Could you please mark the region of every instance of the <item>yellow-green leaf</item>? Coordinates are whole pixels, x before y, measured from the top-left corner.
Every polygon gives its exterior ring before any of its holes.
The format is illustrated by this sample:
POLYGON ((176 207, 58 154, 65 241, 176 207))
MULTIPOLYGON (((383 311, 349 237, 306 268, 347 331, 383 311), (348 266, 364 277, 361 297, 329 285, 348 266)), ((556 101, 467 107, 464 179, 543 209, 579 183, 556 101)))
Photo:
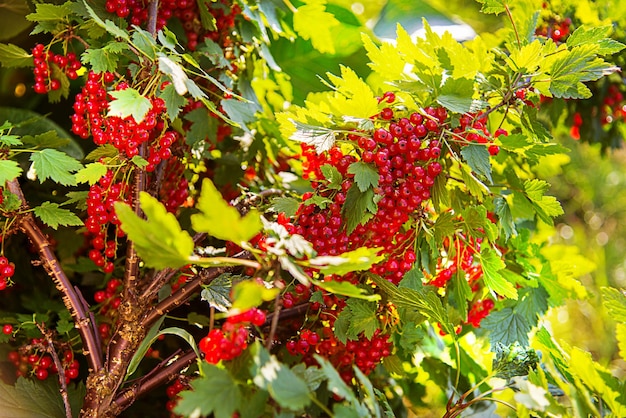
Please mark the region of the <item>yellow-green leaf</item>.
POLYGON ((226 202, 211 180, 206 179, 203 181, 201 193, 197 206, 201 213, 192 215, 191 220, 193 228, 198 232, 206 232, 216 238, 237 243, 248 241, 256 235, 261 230, 262 225, 258 211, 252 210, 242 217, 237 210, 226 202))
POLYGON ((147 218, 143 219, 134 213, 130 206, 121 202, 115 203, 115 210, 124 231, 134 243, 138 254, 143 260, 146 266, 161 269, 169 267, 174 269, 188 264, 194 248, 193 239, 186 231, 182 230, 175 216, 167 211, 163 204, 146 192, 142 192, 139 197, 141 207, 147 218))

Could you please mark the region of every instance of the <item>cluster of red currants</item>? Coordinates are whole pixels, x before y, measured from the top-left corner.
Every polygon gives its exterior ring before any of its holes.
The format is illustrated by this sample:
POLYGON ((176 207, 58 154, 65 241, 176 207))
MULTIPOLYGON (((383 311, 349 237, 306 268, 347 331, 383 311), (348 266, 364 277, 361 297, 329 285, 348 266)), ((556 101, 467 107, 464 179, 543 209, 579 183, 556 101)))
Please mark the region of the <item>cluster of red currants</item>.
POLYGON ((99 319, 101 320, 98 329, 103 344, 107 343, 111 335, 112 329, 111 324, 115 322, 118 313, 117 312, 121 302, 122 280, 115 278, 111 278, 106 284, 105 288, 94 293, 94 300, 99 306, 98 312, 101 317, 99 319))
MULTIPOLYGON (((193 51, 205 37, 217 42, 221 37, 228 36, 234 26, 236 16, 242 13, 240 6, 226 0, 207 2, 208 9, 215 19, 216 31, 203 31, 197 0, 164 0, 159 2, 156 25, 157 29, 163 28, 171 18, 178 18, 181 23, 187 37, 187 48, 193 51)), ((106 0, 105 9, 121 18, 130 18, 130 24, 140 26, 148 20, 147 2, 143 0, 106 0)))
POLYGON ((61 87, 61 81, 53 76, 54 70, 51 66, 55 66, 60 71, 64 72, 67 77, 72 80, 76 79, 78 76, 77 72, 82 66, 75 53, 71 52, 66 55, 55 54, 42 44, 36 44, 32 49, 34 65, 34 74, 35 78, 34 91, 39 94, 45 94, 50 91, 57 90, 61 87))
POLYGON ((201 339, 198 345, 199 349, 204 353, 206 361, 210 363, 215 364, 222 360, 226 361, 231 360, 239 356, 247 347, 247 342, 249 335, 248 327, 252 325, 259 327, 263 325, 266 320, 266 316, 264 312, 257 308, 252 308, 244 312, 228 317, 221 329, 217 328, 212 329, 207 336, 201 339))
MULTIPOLYGON (((453 133, 463 140, 460 142, 461 146, 465 146, 471 143, 484 144, 490 144, 487 149, 492 156, 499 154, 500 149, 498 145, 493 144, 495 138, 497 138, 502 135, 507 136, 509 132, 499 127, 492 136, 488 128, 481 117, 481 113, 476 114, 465 114, 461 117, 459 126, 453 129, 453 133)), ((525 95, 525 90, 519 90, 516 93, 516 98, 524 101, 525 95)))
POLYGON ((86 201, 87 211, 87 218, 85 222, 86 230, 85 234, 89 241, 91 248, 88 255, 91 260, 106 273, 112 273, 115 267, 113 261, 116 257, 118 246, 117 239, 125 235, 119 227, 120 222, 115 212, 114 204, 119 201, 130 203, 130 192, 128 183, 121 181, 113 181, 114 174, 112 170, 108 170, 106 174, 90 187, 86 201), (109 225, 114 227, 113 237, 110 236, 109 225))
POLYGON ((12 278, 15 272, 15 267, 14 263, 10 262, 4 255, 0 255, 0 291, 5 290, 12 282, 12 278))
MULTIPOLYGON (((388 256, 385 261, 372 267, 371 271, 397 284, 412 266, 416 257, 411 245, 415 237, 413 228, 403 232, 403 225, 415 216, 420 216, 431 196, 431 190, 442 169, 440 162, 441 146, 439 139, 441 128, 447 117, 446 109, 427 107, 423 114, 417 113, 395 119, 394 111, 390 108, 384 108, 378 117, 389 125, 376 129, 371 137, 362 133, 355 133, 348 136, 355 146, 356 154, 345 155, 340 148, 334 147, 328 153, 317 155, 310 146, 303 145, 303 168, 307 177, 314 179, 313 186, 318 194, 333 201, 324 209, 304 203, 315 193, 305 193, 294 222, 296 226, 296 232, 311 242, 320 255, 335 255, 364 246, 383 247, 388 256), (359 160, 378 172, 378 186, 373 190, 377 198, 377 212, 366 222, 357 225, 350 234, 346 230, 343 215, 347 196, 356 186, 354 176, 349 167, 359 160), (326 188, 320 168, 327 164, 333 165, 342 176, 341 190, 335 191, 326 188)), ((387 100, 394 100, 393 95, 387 95, 387 100)))
POLYGON ((166 403, 166 410, 170 412, 170 418, 176 418, 181 417, 172 412, 175 407, 180 399, 179 393, 184 390, 188 390, 190 386, 187 379, 184 375, 179 375, 179 377, 172 382, 166 389, 166 394, 169 399, 166 403))
POLYGON ((555 13, 551 10, 547 1, 542 4, 543 11, 540 17, 540 21, 535 30, 535 35, 541 37, 553 40, 556 44, 564 43, 572 30, 572 22, 571 18, 562 16, 555 13))
MULTIPOLYGON (((39 339, 32 339, 30 344, 22 347, 18 350, 10 351, 7 357, 10 362, 16 367, 16 376, 23 376, 24 377, 32 375, 41 380, 46 380, 50 374, 57 374, 58 370, 51 356, 46 353, 47 341, 39 339)), ((79 374, 79 363, 74 357, 74 353, 69 349, 65 349, 60 360, 64 370, 66 384, 77 378, 79 374)))
MULTIPOLYGON (((90 71, 87 81, 81 92, 76 95, 74 106, 75 112, 72 116, 72 132, 84 139, 91 135, 95 144, 100 145, 110 144, 130 158, 139 154, 139 147, 145 143, 149 143, 146 171, 152 172, 161 161, 169 159, 172 155, 171 147, 178 138, 178 133, 165 127, 165 103, 163 99, 154 97, 150 99, 152 106, 141 122, 137 122, 132 115, 124 118, 116 116, 108 116, 110 98, 108 92, 109 85, 115 81, 115 75, 111 73, 97 73, 90 71)), ((129 87, 127 83, 122 81, 115 86, 115 90, 120 91, 129 87)))

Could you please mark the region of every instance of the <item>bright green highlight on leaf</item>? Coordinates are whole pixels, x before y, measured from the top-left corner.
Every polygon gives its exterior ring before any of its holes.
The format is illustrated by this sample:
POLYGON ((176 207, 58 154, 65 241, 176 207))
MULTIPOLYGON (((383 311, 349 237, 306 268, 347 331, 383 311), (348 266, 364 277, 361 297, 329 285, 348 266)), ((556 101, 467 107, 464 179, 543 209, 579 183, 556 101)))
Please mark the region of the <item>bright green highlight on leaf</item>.
POLYGON ((167 211, 163 205, 155 198, 142 191, 139 197, 141 208, 146 215, 146 219, 139 218, 127 204, 119 202, 115 204, 116 213, 121 222, 122 228, 134 243, 138 254, 143 260, 146 266, 158 269, 181 267, 188 264, 194 248, 193 240, 187 232, 182 230, 175 216, 167 211))
POLYGON ((210 179, 204 179, 202 186, 201 194, 199 198, 197 208, 202 212, 191 216, 192 226, 198 232, 206 232, 218 239, 239 243, 248 241, 256 235, 262 228, 260 216, 256 210, 252 210, 244 216, 240 215, 236 208, 229 205, 224 199, 210 179))
POLYGON ((280 291, 278 288, 268 288, 262 284, 254 280, 244 280, 234 285, 232 289, 232 297, 233 301, 232 306, 233 309, 238 309, 242 311, 261 305, 262 303, 274 300, 280 291))
POLYGON ((0 185, 4 185, 8 181, 14 180, 16 178, 21 175, 22 171, 21 167, 19 165, 16 161, 10 160, 0 160, 0 185))
POLYGON ((294 28, 302 38, 311 41, 315 49, 322 53, 335 53, 334 42, 330 30, 333 26, 337 26, 341 23, 333 15, 327 12, 325 6, 326 0, 306 0, 304 5, 298 8, 294 14, 293 20, 294 28))
POLYGON ((481 252, 479 260, 481 264, 483 272, 483 279, 486 286, 491 290, 502 296, 512 299, 517 299, 517 291, 514 286, 501 275, 499 271, 507 267, 501 257, 497 255, 495 251, 489 248, 486 248, 481 252))
POLYGON ((361 247, 355 250, 343 253, 338 256, 320 256, 309 260, 305 263, 311 267, 319 269, 320 272, 326 275, 333 274, 340 275, 344 275, 350 272, 369 270, 373 264, 378 263, 384 259, 384 255, 377 255, 382 251, 382 247, 369 248, 365 247, 361 247))
POLYGON ((141 123, 153 105, 147 97, 142 95, 135 89, 129 87, 123 90, 119 90, 108 92, 115 100, 109 101, 109 109, 108 116, 117 116, 121 118, 132 116, 136 123, 141 123))

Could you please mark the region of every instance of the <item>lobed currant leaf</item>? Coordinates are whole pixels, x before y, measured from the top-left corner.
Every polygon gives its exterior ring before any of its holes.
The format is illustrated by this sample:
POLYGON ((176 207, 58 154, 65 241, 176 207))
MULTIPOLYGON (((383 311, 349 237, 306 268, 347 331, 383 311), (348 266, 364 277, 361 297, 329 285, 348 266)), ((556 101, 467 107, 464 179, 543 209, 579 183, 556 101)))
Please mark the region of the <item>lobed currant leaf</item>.
POLYGON ((122 118, 132 116, 136 123, 141 123, 152 107, 152 104, 148 98, 142 95, 136 90, 130 87, 123 90, 118 90, 109 92, 109 95, 116 99, 109 102, 109 107, 108 116, 116 116, 122 118))
POLYGON ((84 167, 78 161, 63 152, 49 148, 31 154, 30 160, 32 163, 31 170, 33 170, 41 183, 48 179, 67 186, 76 184, 76 178, 72 173, 80 170, 84 167))
POLYGON ((341 190, 341 184, 343 179, 341 174, 336 167, 329 164, 325 164, 320 167, 322 173, 328 182, 326 187, 332 190, 341 190))
POLYGON ((58 204, 47 201, 33 209, 34 214, 45 224, 56 230, 59 225, 64 226, 82 226, 83 224, 82 220, 72 212, 67 209, 60 208, 58 204))
POLYGON ((12 160, 0 160, 0 185, 4 185, 7 181, 11 181, 15 179, 20 176, 23 171, 17 162, 12 160))
POLYGON ((497 255, 495 251, 489 248, 485 248, 481 251, 479 260, 483 271, 483 281, 488 288, 501 296, 512 299, 518 299, 517 289, 498 272, 506 267, 504 261, 497 255))
POLYGON ((311 40, 313 47, 322 53, 326 53, 335 54, 334 41, 332 37, 330 29, 340 24, 333 14, 328 13, 325 6, 326 0, 308 0, 294 12, 293 21, 294 30, 305 40, 311 40))
POLYGON ((211 180, 205 179, 203 182, 201 191, 197 206, 201 213, 195 214, 191 216, 192 227, 198 232, 206 232, 219 239, 233 242, 237 244, 250 240, 262 229, 262 225, 259 214, 256 210, 252 210, 244 216, 240 215, 236 208, 229 205, 224 199, 211 180))
POLYGON ((208 284, 203 286, 203 290, 201 292, 201 300, 208 302, 210 306, 221 312, 226 312, 232 306, 231 293, 234 281, 241 280, 244 276, 236 275, 232 275, 229 273, 224 273, 219 276, 208 284))
POLYGON ((174 413, 186 416, 197 414, 204 416, 212 414, 217 418, 231 418, 233 414, 241 403, 243 399, 241 389, 236 381, 227 370, 205 362, 201 362, 199 366, 200 368, 200 376, 191 382, 191 390, 181 392, 179 401, 174 409, 174 413))
POLYGON ((88 164, 80 170, 75 174, 77 182, 80 183, 87 183, 90 185, 92 185, 99 181, 103 176, 105 176, 108 170, 107 166, 101 163, 97 162, 88 164))
POLYGON ((268 288, 265 285, 254 280, 244 280, 235 284, 232 289, 232 309, 237 309, 243 311, 247 310, 251 308, 260 306, 262 303, 274 300, 281 290, 277 288, 268 288))
POLYGON ((33 67, 33 58, 31 54, 19 47, 13 44, 4 44, 0 43, 0 63, 3 67, 7 68, 16 67, 33 67))
POLYGON ((353 174, 355 182, 361 192, 365 192, 367 189, 372 188, 378 187, 379 177, 378 171, 370 164, 359 161, 351 164, 348 168, 348 173, 353 174))
POLYGON ((168 268, 177 268, 188 264, 194 248, 194 241, 186 231, 182 230, 174 214, 168 212, 163 204, 146 192, 142 192, 139 197, 141 208, 146 215, 146 219, 139 218, 127 204, 120 202, 115 202, 115 210, 124 231, 134 243, 138 254, 143 260, 146 266, 159 269, 168 268))
POLYGON ((318 269, 322 273, 326 275, 335 274, 340 276, 355 271, 362 271, 369 270, 373 264, 378 263, 384 259, 384 255, 380 253, 384 250, 380 247, 369 248, 365 247, 360 247, 355 250, 343 253, 337 256, 319 256, 306 261, 306 265, 318 269))

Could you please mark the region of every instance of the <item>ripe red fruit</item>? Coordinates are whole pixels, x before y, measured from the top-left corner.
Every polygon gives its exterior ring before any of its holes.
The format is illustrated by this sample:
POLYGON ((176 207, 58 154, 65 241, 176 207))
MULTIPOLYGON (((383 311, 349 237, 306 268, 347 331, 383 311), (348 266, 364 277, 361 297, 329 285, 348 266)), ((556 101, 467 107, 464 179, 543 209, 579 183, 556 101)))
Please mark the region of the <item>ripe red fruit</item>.
POLYGON ((12 334, 13 330, 13 325, 9 324, 5 324, 3 327, 3 333, 6 335, 8 335, 12 334))

